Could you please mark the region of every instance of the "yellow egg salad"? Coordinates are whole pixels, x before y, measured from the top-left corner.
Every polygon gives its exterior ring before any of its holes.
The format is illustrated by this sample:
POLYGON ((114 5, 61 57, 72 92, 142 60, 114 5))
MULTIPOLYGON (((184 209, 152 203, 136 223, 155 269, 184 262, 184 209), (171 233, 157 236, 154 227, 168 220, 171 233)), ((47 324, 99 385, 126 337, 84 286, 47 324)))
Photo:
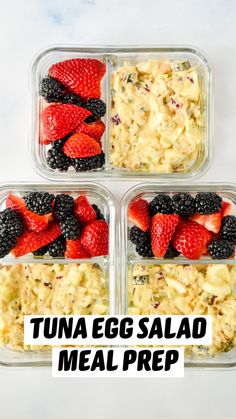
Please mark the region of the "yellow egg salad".
POLYGON ((192 67, 188 61, 183 62, 156 60, 154 61, 142 62, 135 65, 125 65, 116 69, 111 75, 111 90, 112 94, 111 105, 111 129, 110 164, 116 167, 128 169, 132 171, 169 173, 176 172, 187 172, 197 158, 204 136, 204 114, 200 84, 200 79, 197 69, 192 67))
POLYGON ((228 265, 186 265, 164 264, 162 265, 135 265, 129 272, 129 286, 128 313, 132 315, 211 315, 213 322, 213 343, 210 347, 192 346, 187 348, 187 352, 191 352, 200 355, 208 355, 213 356, 218 352, 225 352, 230 350, 236 343, 236 295, 235 291, 236 281, 236 267, 228 265))
POLYGON ((85 263, 79 264, 45 264, 30 264, 2 265, 0 271, 0 343, 9 347, 14 350, 49 349, 46 347, 33 347, 24 345, 24 329, 23 324, 24 315, 43 314, 68 315, 78 314, 82 315, 93 314, 103 315, 108 314, 109 300, 109 295, 108 280, 105 278, 101 269, 98 265, 85 263))

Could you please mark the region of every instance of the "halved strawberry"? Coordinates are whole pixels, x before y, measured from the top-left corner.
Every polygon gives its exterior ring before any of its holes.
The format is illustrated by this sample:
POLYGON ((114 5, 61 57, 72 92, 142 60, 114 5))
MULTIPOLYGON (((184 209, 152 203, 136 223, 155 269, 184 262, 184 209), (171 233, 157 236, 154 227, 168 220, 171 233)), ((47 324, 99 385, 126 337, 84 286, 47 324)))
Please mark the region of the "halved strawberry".
POLYGON ((67 240, 66 245, 66 249, 65 256, 68 258, 74 259, 79 258, 89 258, 91 257, 88 252, 84 249, 80 242, 80 239, 75 239, 77 240, 67 240))
POLYGON ((129 204, 128 215, 129 221, 135 225, 137 227, 146 232, 150 226, 150 217, 148 203, 145 199, 141 198, 140 198, 131 202, 130 206, 129 204))
POLYGON ((163 257, 166 253, 171 239, 174 233, 179 222, 179 215, 175 214, 166 214, 158 213, 151 219, 151 242, 153 254, 157 257, 163 257))
POLYGON ((233 209, 233 205, 230 203, 226 201, 223 201, 222 204, 221 210, 222 214, 222 218, 223 218, 228 215, 233 215, 235 214, 235 210, 233 209))
POLYGON ((12 252, 15 257, 19 257, 29 253, 31 253, 48 244, 52 242, 58 238, 62 234, 60 227, 56 224, 52 223, 47 229, 38 233, 32 231, 28 231, 24 232, 21 236, 17 238, 16 244, 12 251, 12 252))
POLYGON ((76 58, 57 63, 52 65, 49 70, 49 75, 59 81, 70 90, 78 94, 83 98, 99 98, 101 94, 100 89, 100 83, 106 71, 106 66, 100 61, 95 59, 76 58))
POLYGON ((74 131, 88 116, 92 114, 89 110, 76 105, 68 104, 56 104, 50 105, 42 111, 42 119, 44 136, 49 140, 56 140, 60 139, 64 137, 68 134, 74 131))
POLYGON ((76 132, 80 132, 88 135, 93 138, 97 141, 100 142, 102 136, 105 130, 105 125, 102 120, 97 120, 97 121, 87 124, 89 123, 82 122, 76 130, 76 132))
POLYGON ((11 194, 9 194, 6 201, 6 207, 9 208, 16 210, 19 212, 27 229, 38 233, 46 229, 51 221, 52 221, 53 217, 52 213, 50 213, 43 215, 39 215, 31 211, 26 208, 25 201, 21 198, 15 195, 11 194))
POLYGON ((108 255, 109 247, 109 228, 107 222, 104 220, 96 220, 86 226, 85 227, 82 232, 80 241, 84 249, 93 257, 98 256, 104 256, 108 255))
POLYGON ((220 230, 221 226, 222 219, 222 215, 221 211, 218 212, 213 214, 205 215, 201 215, 197 213, 196 213, 190 218, 191 220, 196 222, 201 225, 202 225, 208 230, 216 234, 218 234, 220 230))
POLYGON ((182 221, 177 228, 172 240, 174 247, 187 258, 192 259, 198 259, 204 254, 206 254, 207 250, 207 244, 211 241, 212 237, 212 233, 208 231, 205 227, 193 221, 182 221))
POLYGON ((81 224, 84 225, 96 220, 96 212, 90 203, 85 195, 78 196, 74 203, 74 212, 77 217, 78 217, 81 224))
POLYGON ((65 154, 69 157, 74 158, 80 158, 96 156, 96 155, 101 154, 101 148, 99 143, 91 137, 85 134, 81 133, 77 133, 69 137, 69 138, 64 145, 63 150, 65 154))

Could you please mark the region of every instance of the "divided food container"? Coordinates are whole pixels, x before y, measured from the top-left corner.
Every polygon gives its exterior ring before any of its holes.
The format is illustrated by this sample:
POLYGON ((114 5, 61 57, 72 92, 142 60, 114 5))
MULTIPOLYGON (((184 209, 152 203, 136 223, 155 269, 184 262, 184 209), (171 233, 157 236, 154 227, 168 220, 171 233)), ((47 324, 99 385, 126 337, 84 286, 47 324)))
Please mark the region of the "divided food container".
MULTIPOLYGON (((213 147, 212 140, 212 77, 210 65, 205 55, 195 47, 171 47, 53 47, 42 51, 35 59, 32 70, 31 90, 32 100, 30 139, 31 159, 35 170, 43 177, 51 180, 75 182, 82 178, 94 179, 107 178, 127 180, 131 179, 138 180, 146 179, 151 180, 189 180, 201 176, 211 164, 213 147), (107 111, 103 119, 106 127, 102 140, 102 144, 105 155, 105 164, 103 168, 85 172, 77 172, 71 167, 66 173, 50 168, 47 162, 47 151, 52 146, 39 143, 42 136, 42 111, 45 106, 45 102, 40 95, 40 84, 42 80, 48 73, 49 68, 55 63, 74 58, 94 58, 104 63, 106 67, 106 72, 103 78, 101 88, 101 99, 106 103, 107 111), (174 109, 175 106, 181 108, 170 95, 175 93, 172 89, 168 88, 167 97, 163 99, 168 105, 178 116, 178 121, 174 123, 174 127, 170 127, 168 120, 165 120, 165 104, 162 110, 157 111, 154 100, 146 107, 137 108, 136 101, 141 101, 144 94, 150 94, 148 87, 142 86, 148 73, 152 81, 156 79, 154 73, 150 76, 148 63, 154 60, 187 63, 196 71, 199 87, 199 100, 195 103, 195 98, 191 99, 191 109, 174 109), (167 168, 165 164, 160 164, 160 168, 153 167, 153 159, 158 159, 158 151, 154 150, 145 131, 141 134, 137 145, 135 133, 131 145, 130 124, 143 127, 155 125, 157 120, 162 120, 159 127, 162 133, 163 150, 160 151, 160 157, 168 153, 168 142, 169 130, 174 129, 177 136, 181 133, 182 121, 189 112, 193 112, 192 123, 190 130, 190 141, 195 135, 194 120, 200 118, 202 123, 198 127, 199 143, 194 152, 181 167, 181 158, 175 162, 176 154, 181 150, 183 157, 191 145, 185 144, 182 148, 181 141, 176 142, 181 145, 170 148, 169 160, 177 167, 167 168), (129 72, 138 65, 141 84, 137 79, 133 86, 133 90, 128 91, 129 97, 124 97, 123 103, 117 96, 117 100, 125 118, 131 102, 135 108, 122 126, 122 130, 117 135, 112 132, 115 125, 117 114, 113 115, 116 110, 116 95, 126 89, 122 83, 130 83, 131 78, 125 76, 120 78, 121 86, 117 75, 116 88, 112 83, 112 77, 118 69, 129 72), (116 164, 111 161, 111 155, 112 147, 115 147, 115 153, 112 158, 116 157, 120 162, 116 164), (139 154, 139 163, 132 167, 136 149, 139 154), (142 116, 141 112, 147 113, 148 123, 142 116), (152 161, 152 165, 148 164, 152 161)), ((176 72, 175 81, 183 83, 182 77, 183 73, 176 72)), ((185 77, 190 87, 194 80, 190 77, 185 77)), ((186 100, 185 96, 182 101, 184 105, 186 100)), ((154 94, 154 99, 159 96, 154 94)))

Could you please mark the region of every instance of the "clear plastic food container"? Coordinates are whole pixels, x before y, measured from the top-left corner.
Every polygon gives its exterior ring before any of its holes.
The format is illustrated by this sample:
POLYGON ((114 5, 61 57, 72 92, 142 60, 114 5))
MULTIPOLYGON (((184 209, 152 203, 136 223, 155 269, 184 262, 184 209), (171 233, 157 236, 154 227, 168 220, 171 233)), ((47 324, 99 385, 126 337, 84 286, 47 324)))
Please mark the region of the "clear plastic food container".
MULTIPOLYGON (((171 196, 179 192, 186 192, 195 196, 197 192, 215 192, 221 196, 224 202, 231 204, 230 209, 235 216, 236 202, 236 186, 232 184, 219 184, 213 183, 205 184, 179 185, 169 186, 161 184, 140 184, 130 189, 124 196, 121 202, 121 232, 120 236, 122 276, 121 289, 121 313, 140 314, 144 315, 153 314, 193 314, 193 309, 197 309, 194 314, 198 313, 197 307, 198 299, 194 300, 194 293, 207 299, 202 301, 201 314, 208 314, 203 309, 216 310, 219 315, 215 324, 220 325, 223 318, 219 318, 222 313, 230 315, 229 323, 235 326, 236 300, 235 292, 236 276, 236 256, 223 260, 215 260, 208 256, 203 256, 198 260, 191 260, 179 255, 172 259, 139 256, 129 238, 130 229, 133 224, 128 221, 128 210, 130 203, 141 197, 149 202, 159 193, 164 193, 171 196), (210 285, 217 286, 223 286, 222 282, 227 279, 231 285, 230 295, 223 298, 222 311, 217 304, 221 302, 219 295, 210 289, 210 285), (228 298, 233 300, 228 306, 228 298), (171 301, 172 297, 175 302, 173 307, 171 301)), ((197 348, 187 353, 185 365, 189 367, 224 368, 236 368, 236 348, 235 341, 229 351, 216 351, 214 347, 211 352, 203 348, 197 348)), ((228 345, 227 337, 225 344, 228 345)))
POLYGON ((36 256, 31 253, 18 258, 11 254, 1 259, 0 272, 0 319, 1 329, 0 366, 39 366, 51 364, 51 354, 49 350, 22 350, 21 345, 23 333, 22 314, 34 314, 36 306, 38 314, 43 313, 46 306, 46 312, 52 314, 71 314, 71 308, 79 307, 82 314, 110 314, 117 313, 119 306, 119 293, 116 277, 116 243, 117 239, 116 230, 116 208, 113 196, 106 188, 97 184, 81 183, 76 185, 42 184, 15 184, 5 184, 0 187, 0 208, 2 212, 6 207, 6 201, 9 194, 19 197, 23 197, 32 192, 48 192, 55 195, 66 194, 76 197, 80 195, 85 195, 91 204, 98 206, 109 226, 109 251, 108 256, 102 256, 80 259, 74 259, 63 257, 56 258, 48 255, 36 256), (11 345, 4 344, 11 334, 11 345))
MULTIPOLYGON (((35 170, 46 179, 73 182, 81 178, 96 179, 102 176, 115 179, 158 180, 183 180, 196 178, 202 175, 207 169, 212 159, 213 144, 212 131, 212 78, 210 65, 204 53, 193 47, 177 47, 173 46, 155 47, 72 47, 62 46, 45 49, 36 57, 32 69, 32 80, 31 84, 32 106, 30 139, 31 159, 35 170), (107 111, 103 119, 106 128, 102 138, 102 148, 105 154, 105 165, 101 168, 83 172, 77 172, 71 167, 65 172, 50 168, 47 161, 47 153, 51 145, 39 144, 42 137, 42 111, 45 107, 45 102, 40 95, 40 84, 52 65, 73 58, 94 58, 105 64, 106 71, 101 84, 101 99, 106 103, 107 111), (148 63, 154 60, 167 61, 177 68, 173 82, 168 88, 167 98, 163 96, 164 106, 155 117, 155 99, 159 94, 159 90, 166 88, 161 79, 157 94, 153 92, 153 99, 146 110, 143 106, 137 109, 135 93, 130 92, 132 98, 124 98, 125 106, 133 101, 136 114, 130 123, 126 121, 122 127, 121 132, 116 133, 117 117, 114 105, 116 99, 113 94, 119 93, 125 86, 119 86, 116 93, 112 82, 114 74, 121 69, 138 68, 141 82, 136 80, 135 89, 138 93, 138 101, 142 100, 143 94, 150 94, 149 89, 146 85, 142 91, 142 85, 145 81, 145 70, 149 79, 155 80, 155 74, 150 77, 148 63), (140 113, 141 108, 148 118, 152 113, 152 122, 155 131, 156 123, 159 117, 159 128, 160 151, 154 150, 149 141, 153 134, 149 132, 143 132, 139 134, 133 131, 132 145, 128 144, 132 134, 126 130, 130 125, 136 132, 138 127, 151 126, 151 118, 147 124, 140 113), (183 78, 183 71, 189 71, 189 66, 196 71, 195 75, 197 79, 198 101, 194 95, 188 93, 188 89, 196 83, 191 76, 183 78), (178 93, 182 103, 177 103, 176 94, 173 89, 176 82, 183 84, 178 93), (184 129, 182 125, 182 120, 186 120, 187 115, 192 115, 184 129), (140 162, 133 166, 134 155, 139 155, 140 162), (182 133, 188 132, 188 138, 189 144, 185 143, 185 135, 181 137, 182 133), (169 138, 176 136, 175 144, 169 144, 169 138), (165 114, 167 107, 170 114, 167 121, 165 114), (138 134, 138 146, 135 142, 138 134), (160 165, 156 163, 160 156, 160 165), (180 63, 184 63, 182 67, 178 67, 180 63), (182 72, 178 78, 178 70, 182 72), (172 128, 176 133, 169 132, 172 128), (194 144, 191 154, 189 151, 194 144), (172 119, 172 113, 176 119, 172 119), (186 80, 189 85, 184 84, 186 80), (186 104, 189 100, 190 105, 186 104)), ((124 115, 128 114, 123 106, 122 111, 124 115)), ((127 83, 131 84, 128 77, 127 83)))

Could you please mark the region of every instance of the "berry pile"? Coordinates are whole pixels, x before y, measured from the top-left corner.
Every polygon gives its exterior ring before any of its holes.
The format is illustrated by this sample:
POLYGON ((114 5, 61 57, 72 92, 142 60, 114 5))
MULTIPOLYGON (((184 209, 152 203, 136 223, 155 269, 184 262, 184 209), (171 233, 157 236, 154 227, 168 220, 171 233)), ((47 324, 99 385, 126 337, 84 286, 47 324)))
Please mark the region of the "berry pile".
POLYGON ((160 193, 150 202, 142 198, 134 199, 129 206, 128 214, 129 220, 133 225, 130 229, 129 234, 130 241, 135 245, 135 249, 139 256, 148 258, 152 257, 165 258, 169 259, 177 257, 181 254, 188 259, 198 259, 202 256, 207 255, 214 259, 225 259, 234 257, 235 253, 236 239, 236 216, 232 215, 233 210, 232 206, 229 202, 223 201, 221 197, 217 194, 212 192, 197 193, 195 197, 187 193, 176 193, 172 197, 164 193, 160 193))
POLYGON ((47 164, 51 169, 66 172, 71 166, 77 171, 89 171, 99 169, 103 167, 105 162, 105 158, 102 148, 101 139, 105 130, 105 126, 101 118, 106 114, 106 105, 100 98, 101 92, 100 83, 106 71, 105 65, 101 62, 95 59, 75 58, 54 64, 49 68, 48 75, 41 80, 39 93, 47 104, 42 113, 42 119, 43 133, 40 143, 46 145, 51 144, 51 148, 47 152, 47 164))
POLYGON ((12 194, 8 195, 6 202, 6 208, 0 214, 0 258, 4 257, 11 252, 15 257, 19 257, 31 253, 38 257, 48 254, 54 258, 58 257, 77 258, 88 258, 96 256, 104 256, 108 254, 108 238, 109 228, 100 209, 95 204, 91 204, 85 195, 80 195, 75 198, 67 194, 59 194, 56 196, 47 192, 32 192, 23 197, 12 194))

